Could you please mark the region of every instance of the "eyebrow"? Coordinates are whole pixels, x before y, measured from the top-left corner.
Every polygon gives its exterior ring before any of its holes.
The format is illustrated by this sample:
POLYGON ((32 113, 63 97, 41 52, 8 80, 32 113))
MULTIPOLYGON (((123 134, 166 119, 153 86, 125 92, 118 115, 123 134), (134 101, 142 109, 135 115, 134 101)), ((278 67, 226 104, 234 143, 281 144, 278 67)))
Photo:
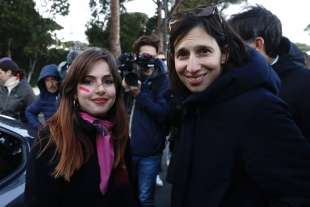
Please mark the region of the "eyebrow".
MULTIPOLYGON (((193 47, 194 49, 195 50, 205 48, 209 49, 211 51, 215 50, 214 49, 212 46, 202 45, 197 45, 193 47)), ((184 47, 181 47, 179 48, 176 50, 175 49, 175 53, 176 55, 179 51, 183 51, 183 50, 187 51, 190 50, 184 47)))
POLYGON ((175 54, 177 54, 181 52, 187 52, 189 50, 183 47, 178 49, 175 51, 175 54))
MULTIPOLYGON (((112 74, 108 74, 101 77, 102 78, 113 78, 112 74)), ((91 75, 89 74, 84 77, 86 78, 95 78, 96 80, 97 76, 91 75)))

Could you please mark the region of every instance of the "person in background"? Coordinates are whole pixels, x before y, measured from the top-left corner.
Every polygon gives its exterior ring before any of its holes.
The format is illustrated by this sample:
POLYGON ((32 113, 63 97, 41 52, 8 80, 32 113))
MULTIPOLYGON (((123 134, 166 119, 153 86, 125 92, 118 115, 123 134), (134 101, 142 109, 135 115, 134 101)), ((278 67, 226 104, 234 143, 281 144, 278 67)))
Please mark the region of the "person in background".
POLYGON ((260 207, 283 206, 297 207, 310 205, 310 145, 294 122, 285 102, 278 97, 280 81, 274 71, 262 56, 252 48, 246 47, 240 38, 232 31, 227 23, 220 14, 216 6, 196 8, 173 16, 170 22, 170 44, 169 69, 173 90, 186 97, 182 103, 182 120, 179 137, 171 167, 172 188, 171 207, 207 206, 212 207, 260 207))
POLYGON ((167 60, 165 54, 161 52, 160 54, 159 52, 156 58, 162 61, 165 71, 167 71, 167 60))
POLYGON ((163 122, 168 113, 168 103, 164 96, 169 86, 168 77, 163 64, 160 60, 156 58, 159 46, 159 40, 157 36, 153 35, 143 35, 136 40, 133 45, 133 50, 135 54, 141 61, 138 62, 138 66, 139 84, 133 86, 126 82, 126 78, 124 79, 123 84, 128 96, 133 97, 133 102, 130 115, 130 127, 131 149, 133 156, 133 173, 137 184, 139 199, 142 207, 150 207, 154 206, 154 199, 156 182, 156 178, 160 170, 161 164, 161 159, 167 133, 166 127, 163 122))
POLYGON ((59 64, 61 65, 57 66, 59 67, 59 72, 62 79, 63 79, 67 76, 66 75, 70 69, 70 67, 74 60, 80 53, 80 51, 76 49, 71 49, 68 53, 66 59, 66 61, 59 64))
POLYGON ((8 58, 2 58, 0 62, 0 80, 1 84, 0 85, 0 114, 7 115, 22 121, 22 122, 26 122, 25 114, 25 110, 27 106, 31 104, 35 100, 35 96, 32 89, 30 85, 23 77, 23 71, 19 67, 12 59, 8 58))
MULTIPOLYGON (((167 71, 167 60, 165 54, 163 52, 159 52, 156 57, 158 59, 162 61, 164 68, 165 71, 167 71)), ((164 150, 162 158, 162 162, 167 166, 169 165, 170 158, 170 154, 169 150, 166 151, 164 150)), ((160 173, 159 173, 156 178, 156 185, 162 187, 160 186, 164 186, 164 183, 160 176, 160 173)), ((167 142, 169 146, 169 140, 167 139, 166 144, 167 142)), ((161 168, 160 171, 161 173, 161 168)))
POLYGON ((58 103, 58 98, 61 81, 60 75, 57 69, 57 65, 52 64, 42 67, 37 84, 40 90, 39 97, 30 105, 26 109, 25 113, 27 120, 31 127, 36 130, 47 122, 45 121, 50 118, 54 114, 57 109, 58 103), (40 120, 39 118, 39 114, 42 114, 43 116, 40 120))
POLYGON ((296 123, 301 130, 304 136, 310 141, 310 99, 309 95, 310 87, 310 71, 306 69, 304 57, 303 53, 287 38, 282 35, 282 26, 280 20, 273 13, 261 6, 248 7, 245 11, 234 15, 230 18, 229 23, 233 28, 243 39, 249 45, 254 48, 263 55, 281 79, 282 85, 280 91, 280 97, 288 103, 289 110, 293 116, 296 123))
POLYGON ((128 149, 128 122, 127 113, 123 102, 121 80, 117 68, 116 62, 112 54, 106 50, 97 48, 90 48, 79 55, 70 67, 72 67, 63 83, 62 96, 57 111, 47 122, 46 127, 39 131, 39 137, 33 147, 26 175, 25 200, 27 206, 32 207, 38 206, 57 207, 73 206, 78 207, 90 206, 94 207, 105 206, 122 207, 126 206, 131 207, 136 206, 138 198, 133 194, 129 175, 131 158, 128 149))

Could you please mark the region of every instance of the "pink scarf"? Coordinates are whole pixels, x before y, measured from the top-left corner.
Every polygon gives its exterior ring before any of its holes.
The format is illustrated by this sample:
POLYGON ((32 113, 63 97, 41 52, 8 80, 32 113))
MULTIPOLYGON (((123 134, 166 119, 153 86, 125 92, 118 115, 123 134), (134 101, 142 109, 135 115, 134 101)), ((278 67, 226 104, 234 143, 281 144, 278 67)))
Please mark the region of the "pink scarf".
POLYGON ((96 138, 96 145, 98 161, 100 169, 100 182, 99 186, 102 193, 103 194, 105 194, 107 190, 108 186, 109 178, 112 170, 114 158, 114 151, 113 146, 111 140, 111 135, 110 131, 112 127, 113 124, 109 121, 105 120, 101 120, 92 116, 89 114, 84 112, 80 112, 80 116, 86 121, 94 125, 99 131, 96 138))

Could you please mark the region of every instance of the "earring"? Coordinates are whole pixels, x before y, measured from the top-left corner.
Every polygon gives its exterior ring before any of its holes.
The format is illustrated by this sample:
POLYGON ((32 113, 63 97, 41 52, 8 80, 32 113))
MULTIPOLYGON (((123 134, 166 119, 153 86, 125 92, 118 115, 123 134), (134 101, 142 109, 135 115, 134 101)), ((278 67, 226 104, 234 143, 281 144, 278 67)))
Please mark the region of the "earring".
POLYGON ((78 103, 75 98, 74 100, 73 98, 73 104, 74 108, 78 109, 78 103))

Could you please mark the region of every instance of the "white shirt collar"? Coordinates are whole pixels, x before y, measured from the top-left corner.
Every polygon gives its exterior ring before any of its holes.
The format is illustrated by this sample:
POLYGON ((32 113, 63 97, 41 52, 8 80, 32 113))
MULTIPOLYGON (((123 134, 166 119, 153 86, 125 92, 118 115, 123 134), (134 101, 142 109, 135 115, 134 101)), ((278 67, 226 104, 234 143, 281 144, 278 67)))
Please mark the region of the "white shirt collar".
POLYGON ((14 88, 19 84, 20 80, 19 79, 18 80, 16 76, 13 76, 11 77, 7 80, 5 81, 4 85, 6 88, 7 86, 8 92, 9 95, 13 88, 14 88))

